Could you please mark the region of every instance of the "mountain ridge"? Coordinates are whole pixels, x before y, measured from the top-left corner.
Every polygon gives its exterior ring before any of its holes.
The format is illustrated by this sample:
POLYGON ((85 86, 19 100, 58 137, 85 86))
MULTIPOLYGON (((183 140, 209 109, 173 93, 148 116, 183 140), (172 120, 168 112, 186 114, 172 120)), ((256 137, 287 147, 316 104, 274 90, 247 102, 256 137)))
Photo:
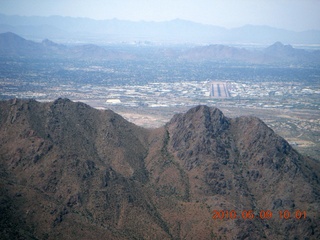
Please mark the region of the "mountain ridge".
POLYGON ((41 58, 54 58, 87 59, 94 59, 98 60, 105 59, 112 60, 120 58, 121 59, 131 59, 135 56, 129 53, 118 52, 120 51, 106 50, 105 48, 92 44, 86 44, 75 46, 67 46, 62 44, 58 44, 48 39, 43 39, 40 43, 29 40, 27 40, 16 34, 11 32, 4 33, 0 33, 0 52, 3 56, 18 57, 25 57, 30 58, 34 57, 41 58))
POLYGON ((43 39, 49 37, 55 40, 76 41, 88 42, 89 39, 94 39, 98 42, 115 42, 150 41, 168 43, 204 43, 208 44, 219 43, 223 43, 227 44, 234 43, 262 43, 268 45, 274 42, 279 41, 294 44, 318 44, 320 41, 320 30, 311 30, 299 32, 292 31, 263 26, 255 26, 247 25, 239 28, 227 29, 223 27, 198 23, 180 19, 160 22, 151 22, 143 21, 137 22, 117 19, 105 20, 96 20, 84 18, 77 18, 57 16, 41 17, 11 16, 0 14, 0 32, 10 31, 14 30, 19 34, 25 37, 35 39, 43 39))
POLYGON ((40 103, 33 100, 12 99, 7 101, 0 101, 0 190, 3 194, 0 199, 0 210, 9 221, 0 221, 2 234, 9 239, 18 236, 30 239, 75 239, 95 239, 104 237, 110 239, 193 239, 231 238, 246 239, 269 238, 280 239, 307 237, 314 240, 320 236, 319 215, 319 180, 320 164, 314 160, 304 157, 297 152, 282 138, 277 135, 260 120, 254 117, 226 118, 219 109, 200 105, 173 117, 165 126, 155 129, 144 129, 129 122, 110 110, 96 110, 83 103, 76 103, 66 99, 58 99, 54 102, 40 103), (275 215, 269 220, 258 219, 246 220, 241 218, 242 211, 251 209, 257 217, 261 210, 270 210, 275 215), (214 210, 236 211, 239 219, 212 219, 214 210), (288 220, 280 219, 277 211, 289 210, 293 217, 288 220), (296 210, 307 211, 306 219, 294 219, 296 210))
MULTIPOLYGON (((168 58, 191 61, 228 61, 263 64, 283 63, 308 64, 318 64, 320 61, 320 50, 310 51, 294 48, 290 45, 285 45, 280 42, 277 42, 262 50, 248 50, 244 48, 232 47, 226 45, 216 44, 205 46, 190 47, 182 51, 174 51, 168 55, 166 51, 157 51, 157 57, 162 58, 168 58)), ((74 46, 67 46, 62 44, 58 44, 48 39, 44 39, 40 43, 25 39, 18 35, 11 32, 0 33, 0 52, 3 56, 32 58, 33 57, 79 59, 104 60, 114 60, 119 59, 123 60, 142 59, 139 55, 128 51, 124 51, 109 49, 92 44, 86 44, 74 46)), ((141 57, 145 59, 145 54, 141 57)))

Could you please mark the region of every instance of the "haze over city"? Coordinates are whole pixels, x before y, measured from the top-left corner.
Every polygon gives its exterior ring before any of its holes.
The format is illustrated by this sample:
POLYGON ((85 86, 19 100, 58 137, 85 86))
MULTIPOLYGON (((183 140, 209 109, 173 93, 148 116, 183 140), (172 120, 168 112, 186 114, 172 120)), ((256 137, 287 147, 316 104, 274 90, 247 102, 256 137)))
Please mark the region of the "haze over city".
POLYGON ((96 0, 88 1, 82 0, 76 1, 67 0, 47 1, 27 0, 23 1, 17 0, 0 0, 0 13, 10 15, 33 16, 50 16, 55 15, 90 18, 98 20, 111 19, 115 18, 123 20, 142 21, 167 21, 178 18, 205 24, 215 25, 230 28, 238 27, 249 24, 254 25, 263 25, 297 31, 314 30, 320 29, 320 1, 316 0, 283 0, 279 1, 271 0, 247 0, 241 1, 235 0, 219 1, 205 0, 177 0, 173 1, 169 0, 156 1, 152 0, 138 0, 134 1, 126 0, 96 0))

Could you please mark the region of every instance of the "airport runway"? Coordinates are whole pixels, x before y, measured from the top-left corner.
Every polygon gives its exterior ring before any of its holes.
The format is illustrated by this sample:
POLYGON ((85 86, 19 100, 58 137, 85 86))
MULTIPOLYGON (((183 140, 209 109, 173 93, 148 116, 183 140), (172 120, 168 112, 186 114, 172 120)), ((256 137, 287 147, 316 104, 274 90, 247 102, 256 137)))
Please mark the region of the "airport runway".
POLYGON ((210 97, 219 98, 226 98, 230 97, 230 94, 227 85, 227 83, 223 82, 211 82, 210 87, 210 97))

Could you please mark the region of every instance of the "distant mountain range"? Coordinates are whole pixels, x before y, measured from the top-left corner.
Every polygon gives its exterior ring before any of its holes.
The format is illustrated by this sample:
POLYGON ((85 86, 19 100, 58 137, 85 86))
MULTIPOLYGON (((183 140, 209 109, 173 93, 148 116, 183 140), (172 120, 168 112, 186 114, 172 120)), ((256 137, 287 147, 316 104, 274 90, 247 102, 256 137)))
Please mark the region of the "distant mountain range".
POLYGON ((67 99, 61 99, 48 103, 40 103, 33 100, 12 99, 0 102, 0 233, 2 239, 196 239, 320 239, 320 209, 320 167, 319 162, 301 155, 258 118, 250 117, 226 118, 219 109, 205 106, 197 106, 182 114, 177 114, 164 126, 157 129, 146 129, 136 126, 110 110, 104 111, 96 110, 83 103, 74 103, 67 99))
POLYGON ((77 18, 57 16, 43 17, 8 16, 0 13, 0 32, 14 32, 26 38, 36 40, 48 38, 58 42, 104 43, 113 43, 143 41, 149 41, 159 43, 191 43, 214 44, 220 43, 227 44, 246 44, 251 43, 269 45, 277 41, 280 41, 289 44, 320 44, 320 31, 314 30, 299 32, 291 31, 264 26, 257 26, 249 25, 238 28, 228 29, 221 27, 196 23, 179 19, 162 22, 149 22, 143 21, 137 22, 114 19, 110 20, 96 20, 84 18, 77 18))
POLYGON ((20 36, 10 32, 0 34, 0 55, 3 56, 35 58, 61 58, 84 59, 93 59, 97 60, 102 59, 129 59, 135 57, 129 53, 125 53, 118 51, 106 50, 105 48, 97 46, 98 45, 88 44, 73 46, 68 46, 61 44, 54 43, 50 40, 46 39, 41 42, 36 42, 24 39, 20 36))
MULTIPOLYGON (((285 45, 279 42, 277 42, 272 45, 262 50, 251 50, 223 45, 212 45, 186 48, 182 51, 175 51, 174 49, 170 51, 159 51, 156 53, 152 52, 152 57, 190 61, 225 61, 264 64, 280 63, 289 64, 307 64, 320 65, 320 50, 310 51, 300 49, 296 49, 289 45, 285 45)), ((50 40, 46 39, 41 42, 36 42, 24 39, 20 36, 10 32, 0 34, 0 52, 1 56, 21 57, 34 58, 32 57, 43 58, 61 58, 84 59, 100 60, 102 59, 113 60, 117 59, 121 60, 138 59, 144 59, 147 55, 137 55, 134 51, 126 50, 115 50, 102 47, 92 44, 86 44, 73 46, 69 46, 55 43, 50 40)))
POLYGON ((312 51, 308 51, 301 49, 296 49, 289 45, 285 45, 280 42, 276 42, 270 46, 260 51, 254 50, 248 50, 243 48, 239 48, 222 45, 213 45, 197 47, 191 49, 182 54, 179 58, 194 61, 230 61, 251 63, 264 64, 272 64, 276 63, 287 64, 293 63, 298 64, 311 64, 320 65, 320 50, 312 51))

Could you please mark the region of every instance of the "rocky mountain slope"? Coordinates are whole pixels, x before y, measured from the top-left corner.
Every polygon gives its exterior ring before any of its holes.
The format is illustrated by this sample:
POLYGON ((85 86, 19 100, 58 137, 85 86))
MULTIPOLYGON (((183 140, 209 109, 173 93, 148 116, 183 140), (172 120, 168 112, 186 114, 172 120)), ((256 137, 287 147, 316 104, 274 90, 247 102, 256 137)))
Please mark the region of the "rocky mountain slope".
POLYGON ((260 120, 254 117, 226 118, 219 109, 200 106, 190 109, 187 113, 175 115, 169 123, 159 129, 145 129, 134 125, 113 112, 96 110, 82 103, 74 103, 67 99, 61 99, 48 103, 40 103, 33 100, 12 99, 0 102, 0 239, 264 239, 320 239, 320 186, 319 182, 320 164, 314 160, 301 156, 285 140, 278 136, 260 120), (235 219, 229 214, 221 219, 215 219, 215 210, 235 211, 237 215, 235 219), (262 217, 267 210, 273 213, 270 219, 259 218, 262 209, 262 217), (291 212, 291 217, 285 220, 279 211, 291 212))

